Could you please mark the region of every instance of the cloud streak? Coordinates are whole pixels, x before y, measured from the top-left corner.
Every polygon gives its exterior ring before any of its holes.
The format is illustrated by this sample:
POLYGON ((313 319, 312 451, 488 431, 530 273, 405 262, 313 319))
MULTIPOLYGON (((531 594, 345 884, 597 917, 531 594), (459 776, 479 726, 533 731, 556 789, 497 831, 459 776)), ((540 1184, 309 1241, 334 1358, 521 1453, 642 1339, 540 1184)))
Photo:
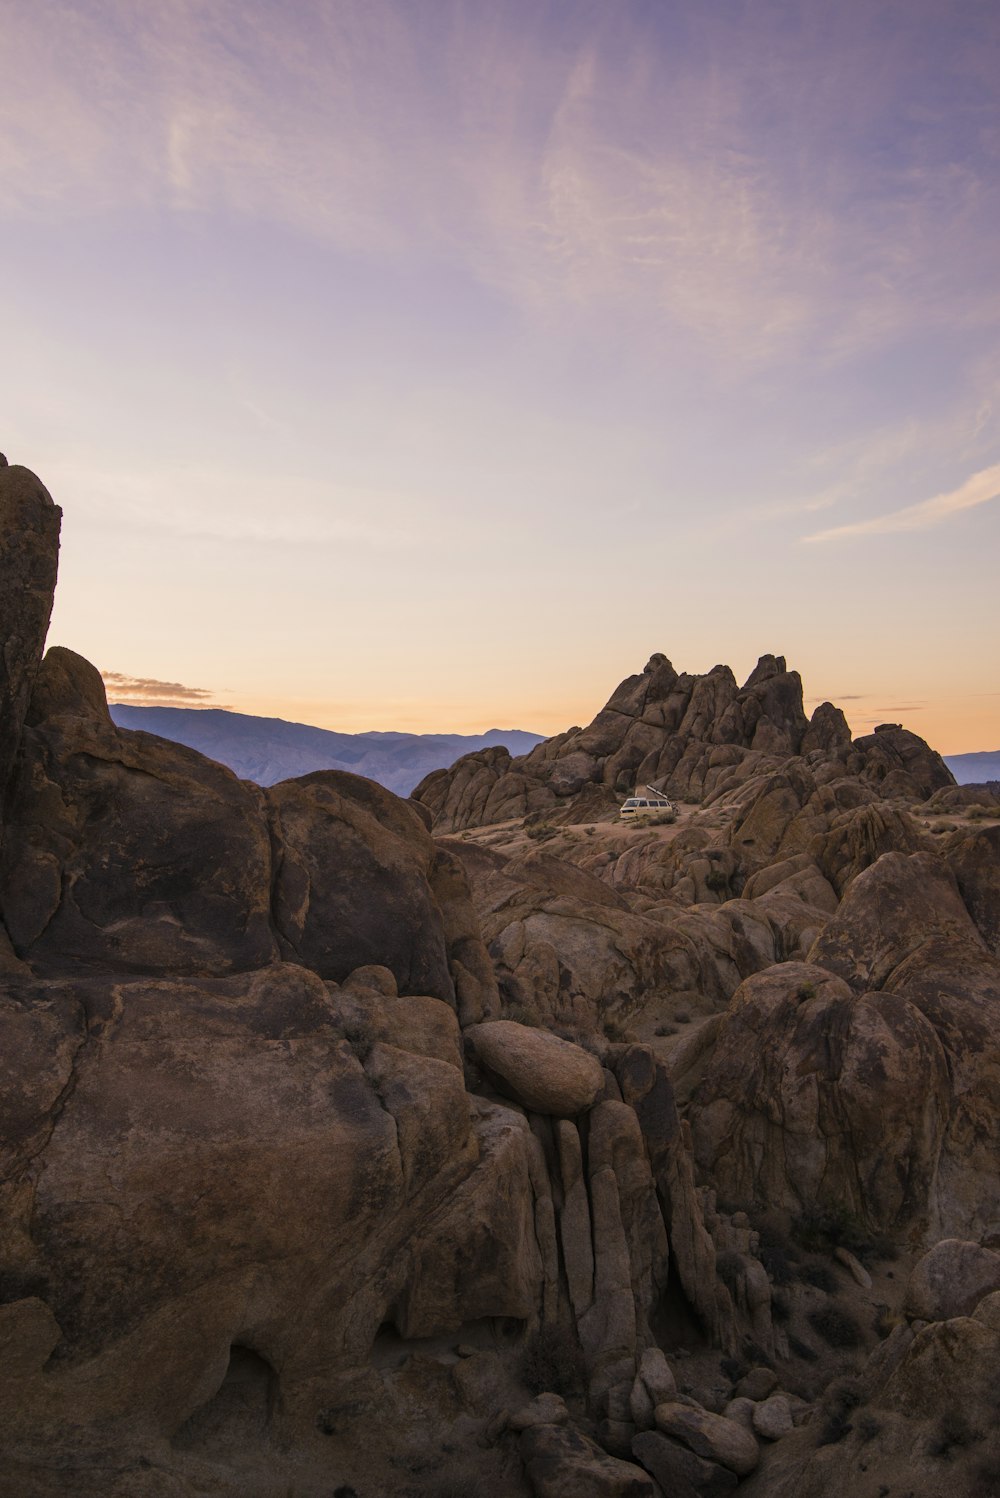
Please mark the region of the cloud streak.
POLYGON ((152 706, 210 706, 213 695, 211 691, 174 682, 165 682, 153 678, 139 677, 112 671, 103 671, 101 675, 110 700, 116 704, 152 706))
POLYGON ((804 543, 820 543, 868 535, 923 530, 942 524, 958 514, 1000 498, 1000 463, 974 474, 957 488, 887 514, 849 523, 811 534, 802 538, 804 543))

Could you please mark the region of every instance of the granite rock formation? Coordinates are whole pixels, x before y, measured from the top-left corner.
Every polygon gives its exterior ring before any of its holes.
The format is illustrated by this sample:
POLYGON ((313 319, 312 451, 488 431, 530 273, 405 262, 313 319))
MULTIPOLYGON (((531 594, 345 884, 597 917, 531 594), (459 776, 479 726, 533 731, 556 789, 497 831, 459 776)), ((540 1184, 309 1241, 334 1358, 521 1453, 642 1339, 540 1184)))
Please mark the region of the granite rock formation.
POLYGON ((619 688, 596 719, 514 761, 493 748, 428 781, 409 803, 353 774, 321 771, 262 790, 191 750, 113 725, 97 670, 59 646, 42 655, 56 561, 59 514, 33 475, 0 466, 0 610, 11 641, 1 666, 0 762, 7 776, 0 869, 0 1498, 339 1498, 479 1492, 486 1498, 835 1494, 864 1487, 935 1498, 946 1462, 950 1491, 990 1493, 1000 1298, 998 848, 1000 809, 961 799, 933 751, 893 724, 852 743, 841 713, 827 703, 806 720, 798 677, 767 656, 741 689, 727 670, 680 677, 661 655, 619 688), (618 826, 616 792, 634 779, 665 781, 675 797, 700 798, 663 827, 618 826))
POLYGON ((583 822, 612 807, 635 783, 661 785, 673 799, 712 802, 737 791, 748 782, 780 771, 790 761, 821 785, 845 776, 876 789, 881 797, 900 795, 922 800, 954 780, 941 758, 915 735, 893 724, 852 742, 844 715, 830 703, 819 704, 810 720, 804 714, 800 675, 787 669, 784 657, 764 656, 741 688, 727 665, 699 677, 677 672, 664 655, 655 653, 641 674, 624 680, 591 724, 542 742, 525 755, 513 759, 505 749, 495 748, 465 756, 449 769, 432 772, 412 793, 433 812, 435 831, 446 832, 542 813, 583 822))

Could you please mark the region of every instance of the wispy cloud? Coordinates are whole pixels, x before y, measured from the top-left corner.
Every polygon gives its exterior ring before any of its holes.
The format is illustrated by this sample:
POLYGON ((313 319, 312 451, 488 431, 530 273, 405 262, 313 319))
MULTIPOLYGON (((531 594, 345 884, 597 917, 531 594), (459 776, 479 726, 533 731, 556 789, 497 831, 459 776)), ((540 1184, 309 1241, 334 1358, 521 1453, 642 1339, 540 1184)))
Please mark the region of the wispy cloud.
MULTIPOLYGON (((831 23, 823 6, 803 4, 799 27, 788 28, 782 6, 760 6, 749 29, 714 7, 679 5, 675 35, 640 5, 570 9, 572 23, 556 23, 557 6, 435 7, 433 26, 415 8, 385 0, 347 0, 317 8, 179 0, 139 16, 129 0, 88 9, 57 0, 47 7, 21 6, 5 34, 8 80, 0 106, 0 212, 84 217, 103 207, 163 207, 176 213, 226 213, 292 228, 354 253, 412 259, 415 253, 452 261, 537 317, 578 316, 581 308, 633 311, 651 337, 673 327, 743 366, 784 356, 843 360, 916 324, 953 327, 1000 318, 1000 302, 989 252, 1000 216, 996 144, 981 118, 988 77, 966 99, 935 99, 930 75, 923 114, 895 136, 906 148, 875 154, 870 145, 909 103, 927 60, 923 7, 899 6, 891 29, 852 6, 831 23)), ((975 27, 961 43, 975 81, 975 27)))
POLYGON ((115 703, 130 705, 156 706, 212 706, 213 693, 206 689, 188 686, 175 682, 165 682, 152 678, 140 677, 104 670, 101 674, 110 700, 115 703))
POLYGON ((958 488, 886 514, 817 532, 802 538, 803 542, 816 543, 867 535, 927 529, 941 524, 957 514, 1000 498, 1000 463, 972 475, 958 488))

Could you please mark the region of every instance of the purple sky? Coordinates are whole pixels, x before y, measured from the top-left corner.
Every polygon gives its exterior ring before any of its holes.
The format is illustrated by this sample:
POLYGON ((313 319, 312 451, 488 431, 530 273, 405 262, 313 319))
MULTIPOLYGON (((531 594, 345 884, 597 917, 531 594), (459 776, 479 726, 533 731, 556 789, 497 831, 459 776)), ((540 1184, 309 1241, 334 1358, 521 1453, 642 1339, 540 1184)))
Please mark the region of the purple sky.
POLYGON ((0 128, 0 270, 5 293, 0 448, 38 471, 66 511, 61 588, 52 635, 111 672, 156 683, 146 700, 210 702, 343 728, 483 729, 498 723, 552 731, 589 718, 619 680, 660 649, 689 671, 726 661, 744 675, 762 651, 782 652, 803 673, 807 697, 841 700, 857 732, 889 716, 950 752, 1000 746, 996 573, 1000 534, 1000 5, 972 0, 822 3, 626 0, 609 3, 385 3, 5 0, 0 128))

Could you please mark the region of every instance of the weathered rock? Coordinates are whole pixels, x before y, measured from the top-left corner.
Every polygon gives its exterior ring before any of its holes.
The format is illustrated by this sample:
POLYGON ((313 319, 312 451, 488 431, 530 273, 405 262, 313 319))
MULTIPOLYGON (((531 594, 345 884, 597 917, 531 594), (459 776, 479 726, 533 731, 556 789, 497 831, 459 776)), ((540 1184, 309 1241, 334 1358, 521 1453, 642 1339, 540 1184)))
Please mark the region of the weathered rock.
POLYGON ((973 1319, 994 1330, 1000 1332, 1000 1291, 994 1291, 984 1296, 973 1313, 973 1319))
POLYGON ((703 1498, 723 1498, 734 1490, 738 1481, 735 1473, 728 1468, 698 1456, 684 1444, 658 1432, 650 1431, 636 1436, 632 1442, 632 1453, 641 1464, 657 1480, 664 1494, 672 1498, 689 1498, 694 1493, 703 1498))
POLYGON ((721 1412, 725 1417, 751 1431, 753 1430, 753 1416, 756 1406, 754 1400, 745 1396, 738 1396, 729 1401, 723 1408, 721 1412))
POLYGON ((654 1407, 659 1404, 673 1401, 676 1397, 677 1389, 675 1377, 663 1352, 659 1347, 651 1346, 644 1349, 641 1354, 638 1367, 638 1374, 652 1400, 654 1407))
POLYGON ((1000 957, 1000 826, 996 825, 957 837, 948 845, 947 856, 965 905, 982 938, 994 955, 1000 957))
POLYGON ((45 1305, 12 1326, 3 1368, 21 1372, 4 1390, 4 1460, 11 1465, 57 1449, 61 1464, 131 1460, 166 1444, 223 1383, 232 1346, 249 1349, 280 1387, 280 1420, 287 1435, 315 1421, 317 1386, 331 1398, 365 1366, 378 1328, 391 1316, 405 1335, 436 1335, 483 1316, 529 1317, 538 1303, 540 1271, 533 1229, 524 1119, 498 1107, 473 1116, 455 1065, 376 1043, 363 1066, 336 1028, 323 982, 300 966, 277 964, 253 975, 179 982, 90 979, 8 986, 0 1013, 0 1055, 22 1085, 3 1090, 5 1208, 0 1257, 5 1286, 45 1305))
POLYGON ((273 904, 275 922, 284 953, 336 982, 365 963, 380 963, 393 971, 401 992, 428 994, 454 1004, 456 991, 448 967, 448 945, 443 917, 429 883, 438 856, 432 839, 409 805, 373 782, 342 772, 322 771, 270 787, 265 794, 280 855, 275 877, 273 904))
POLYGON ((739 1477, 745 1476, 754 1469, 759 1459, 759 1449, 753 1436, 739 1424, 701 1409, 675 1402, 656 1406, 655 1417, 657 1426, 663 1433, 680 1441, 702 1458, 728 1468, 739 1477))
POLYGON ((66 649, 50 649, 37 676, 23 737, 0 866, 0 906, 16 952, 37 970, 55 974, 85 968, 149 974, 222 973, 262 966, 278 956, 270 922, 271 847, 261 791, 193 751, 148 735, 120 732, 109 719, 102 680, 93 666, 66 649))
POLYGON ((572 1427, 546 1425, 526 1429, 520 1439, 520 1448, 527 1474, 536 1498, 657 1498, 651 1478, 641 1468, 609 1455, 594 1442, 572 1427))
POLYGON ((787 963, 745 980, 720 1024, 712 1051, 698 1062, 697 1080, 676 1078, 693 1092, 689 1114, 697 1159, 729 1199, 739 1202, 766 1200, 796 1213, 815 1202, 848 1209, 886 1228, 908 1215, 924 1222, 932 1205, 938 1163, 951 1107, 951 1086, 946 1056, 935 1029, 918 1009, 898 995, 855 995, 842 980, 816 966, 787 963))
POLYGON ((854 1280, 862 1289, 871 1290, 873 1282, 870 1274, 851 1251, 841 1245, 834 1247, 833 1257, 846 1268, 854 1280))
POLYGON ((778 1440, 791 1433, 794 1427, 791 1409, 787 1399, 782 1394, 774 1394, 755 1406, 752 1418, 753 1431, 760 1437, 773 1441, 778 1440))
POLYGON ((39 480, 26 468, 4 464, 0 469, 0 638, 4 642, 0 658, 0 819, 37 671, 41 662, 53 602, 57 570, 61 512, 39 480))
POLYGON ((508 1423, 510 1429, 519 1432, 538 1426, 553 1425, 565 1425, 569 1418, 567 1407, 563 1399, 555 1393, 548 1392, 540 1395, 510 1416, 508 1423))
POLYGON ((570 1301, 577 1321, 592 1306, 594 1291, 593 1237, 589 1200, 583 1170, 582 1152, 579 1134, 575 1125, 567 1120, 558 1120, 555 1125, 559 1162, 562 1201, 559 1216, 560 1236, 570 1301))
POLYGON ((932 1322, 970 1315, 985 1296, 1000 1289, 1000 1255, 977 1244, 956 1239, 945 1239, 934 1246, 913 1268, 906 1287, 905 1310, 910 1317, 932 1322))
POLYGON ((778 1387, 778 1377, 772 1369, 761 1366, 752 1369, 738 1381, 734 1393, 736 1398, 745 1398, 755 1402, 765 1400, 778 1387))
POLYGON ((477 1062, 491 1073, 510 1096, 532 1110, 561 1117, 573 1117, 591 1105, 603 1086, 603 1072, 599 1062, 580 1047, 545 1031, 534 1029, 512 1021, 496 1021, 470 1026, 465 1032, 465 1039, 471 1046, 477 1062))
POLYGON ((857 993, 883 988, 895 969, 933 938, 944 938, 979 947, 982 943, 947 865, 933 854, 887 853, 854 880, 837 911, 811 950, 809 960, 844 978, 857 993))

